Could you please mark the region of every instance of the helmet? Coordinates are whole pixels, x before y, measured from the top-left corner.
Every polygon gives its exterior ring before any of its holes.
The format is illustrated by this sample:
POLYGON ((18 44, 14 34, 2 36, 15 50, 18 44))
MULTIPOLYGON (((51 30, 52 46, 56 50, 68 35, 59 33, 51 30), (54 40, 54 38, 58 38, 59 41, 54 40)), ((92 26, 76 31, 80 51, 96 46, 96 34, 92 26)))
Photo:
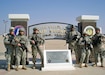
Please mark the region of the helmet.
POLYGON ((100 30, 101 29, 97 27, 96 30, 100 30))
POLYGON ((74 24, 73 26, 72 24, 70 28, 75 28, 74 24))
POLYGON ((37 28, 33 28, 33 31, 39 30, 37 28))
POLYGON ((10 27, 9 32, 10 32, 14 31, 14 27, 10 27))
POLYGON ((24 32, 26 30, 24 28, 20 28, 19 31, 20 32, 24 32))
POLYGON ((83 34, 88 35, 89 35, 88 32, 84 31, 83 34))

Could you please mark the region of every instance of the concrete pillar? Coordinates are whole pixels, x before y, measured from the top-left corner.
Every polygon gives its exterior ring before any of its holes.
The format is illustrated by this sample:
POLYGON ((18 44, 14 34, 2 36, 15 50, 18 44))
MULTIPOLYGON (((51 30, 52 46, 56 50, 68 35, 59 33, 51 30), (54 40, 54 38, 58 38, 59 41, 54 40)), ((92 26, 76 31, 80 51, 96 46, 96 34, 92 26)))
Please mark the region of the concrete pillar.
POLYGON ((95 34, 95 29, 97 25, 96 21, 99 20, 99 16, 89 15, 82 15, 76 18, 76 19, 78 22, 78 30, 81 34, 85 31, 89 33, 90 37, 91 36, 95 34))
POLYGON ((29 14, 9 14, 8 16, 11 21, 11 26, 17 28, 21 28, 21 27, 25 28, 26 32, 26 36, 27 34, 27 25, 28 27, 27 23, 29 19, 30 19, 29 14))

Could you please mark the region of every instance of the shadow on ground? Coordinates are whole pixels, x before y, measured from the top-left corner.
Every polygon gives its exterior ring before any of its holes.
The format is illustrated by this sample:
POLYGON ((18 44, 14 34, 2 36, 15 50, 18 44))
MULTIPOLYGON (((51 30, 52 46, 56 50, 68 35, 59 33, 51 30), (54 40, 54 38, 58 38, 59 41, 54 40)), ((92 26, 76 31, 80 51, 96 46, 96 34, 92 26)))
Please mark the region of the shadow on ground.
MULTIPOLYGON (((1 60, 0 58, 0 69, 5 69, 5 71, 7 67, 6 60, 1 60)), ((36 69, 41 70, 41 60, 40 59, 36 59, 37 63, 36 61, 36 69)), ((32 63, 25 66, 29 67, 27 68, 32 68, 33 64, 32 63)), ((29 61, 32 61, 32 58, 29 58, 29 61)))

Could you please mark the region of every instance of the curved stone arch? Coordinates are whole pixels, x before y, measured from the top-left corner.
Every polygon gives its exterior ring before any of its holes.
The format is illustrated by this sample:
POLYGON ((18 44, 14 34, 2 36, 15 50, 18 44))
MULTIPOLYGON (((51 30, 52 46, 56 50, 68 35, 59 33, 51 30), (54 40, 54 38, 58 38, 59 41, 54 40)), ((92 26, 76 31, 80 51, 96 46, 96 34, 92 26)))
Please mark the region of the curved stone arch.
POLYGON ((72 24, 60 22, 46 22, 42 23, 35 24, 28 26, 28 35, 29 37, 32 33, 34 27, 38 28, 40 32, 45 39, 64 39, 65 37, 65 33, 72 24))

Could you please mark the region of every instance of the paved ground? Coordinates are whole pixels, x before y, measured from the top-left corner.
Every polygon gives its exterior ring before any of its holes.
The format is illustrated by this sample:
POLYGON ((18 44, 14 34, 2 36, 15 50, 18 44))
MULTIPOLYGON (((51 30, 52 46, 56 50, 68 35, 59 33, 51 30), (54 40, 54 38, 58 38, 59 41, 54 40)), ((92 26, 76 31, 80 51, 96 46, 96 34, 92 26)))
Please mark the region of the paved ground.
MULTIPOLYGON (((100 66, 96 67, 92 67, 91 64, 89 64, 90 66, 88 68, 82 67, 84 68, 80 68, 77 66, 76 65, 75 70, 67 71, 40 71, 39 68, 33 70, 32 68, 31 70, 31 66, 32 65, 28 66, 28 70, 25 71, 20 69, 18 72, 14 70, 12 70, 9 72, 8 73, 5 69, 6 65, 6 61, 4 55, 5 49, 3 43, 3 37, 0 36, 0 41, 1 39, 0 44, 0 75, 105 75, 105 67, 104 68, 98 67, 100 66)), ((48 49, 66 49, 65 42, 64 40, 46 40, 46 49, 45 47, 46 51, 48 49)), ((30 51, 28 55, 31 59, 31 56, 32 58, 31 53, 30 45, 28 46, 30 51)), ((75 57, 73 53, 72 57, 74 61, 75 59, 75 57)), ((40 58, 38 54, 37 58, 39 59, 40 58)), ((38 68, 40 65, 37 64, 38 68)), ((105 62, 104 65, 105 66, 105 62)), ((42 48, 43 50, 43 47, 42 48)))

